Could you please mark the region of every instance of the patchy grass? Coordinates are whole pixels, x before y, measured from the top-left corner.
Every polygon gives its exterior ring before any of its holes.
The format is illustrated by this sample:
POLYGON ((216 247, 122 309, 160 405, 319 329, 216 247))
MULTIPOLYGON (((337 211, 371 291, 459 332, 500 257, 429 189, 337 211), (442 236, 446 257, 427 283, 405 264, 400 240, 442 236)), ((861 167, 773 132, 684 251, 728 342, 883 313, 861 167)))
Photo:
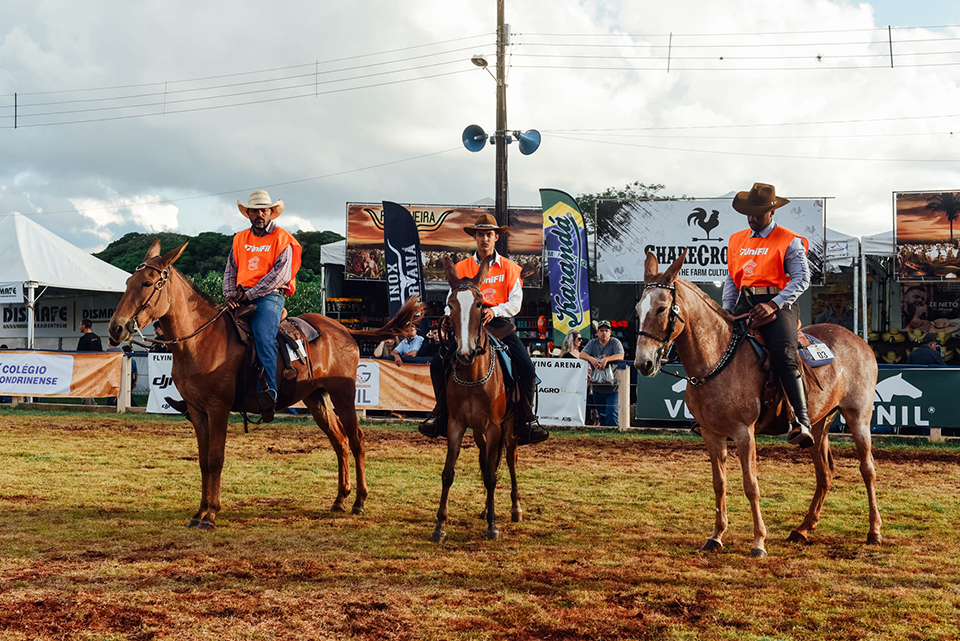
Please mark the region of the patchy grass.
POLYGON ((329 513, 336 491, 336 465, 329 443, 316 427, 300 420, 255 427, 245 435, 241 424, 231 424, 224 475, 223 506, 216 532, 204 533, 182 527, 199 502, 199 474, 192 428, 181 419, 12 411, 1 411, 0 422, 0 639, 406 639, 954 639, 960 636, 960 549, 955 532, 960 505, 960 449, 954 446, 878 446, 876 451, 884 543, 866 547, 866 500, 852 444, 836 444, 837 471, 820 526, 806 547, 784 542, 807 508, 813 488, 812 466, 805 454, 771 439, 760 443, 760 482, 770 557, 747 559, 752 537, 750 517, 735 456, 728 465, 730 528, 723 553, 704 555, 693 552, 712 530, 713 497, 707 455, 698 439, 677 436, 563 432, 541 445, 521 448, 519 466, 524 522, 510 523, 508 478, 503 468, 498 498, 500 541, 484 541, 483 495, 474 447, 463 450, 451 496, 447 543, 431 545, 445 446, 420 437, 411 427, 366 427, 369 497, 364 517, 329 513))

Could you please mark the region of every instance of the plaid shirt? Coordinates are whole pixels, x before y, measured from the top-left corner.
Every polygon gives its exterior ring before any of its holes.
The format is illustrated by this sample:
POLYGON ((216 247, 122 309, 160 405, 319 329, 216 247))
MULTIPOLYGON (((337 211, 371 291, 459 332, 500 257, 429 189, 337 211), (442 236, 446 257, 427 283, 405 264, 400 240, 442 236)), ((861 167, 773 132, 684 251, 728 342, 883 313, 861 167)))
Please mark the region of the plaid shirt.
MULTIPOLYGON (((280 288, 292 279, 292 247, 287 247, 279 256, 270 271, 266 274, 252 287, 246 289, 243 294, 247 300, 253 301, 280 288)), ((231 296, 238 290, 237 281, 238 268, 232 251, 231 251, 226 265, 223 280, 223 292, 225 297, 231 296)), ((272 221, 266 228, 266 234, 272 233, 277 226, 272 221)))

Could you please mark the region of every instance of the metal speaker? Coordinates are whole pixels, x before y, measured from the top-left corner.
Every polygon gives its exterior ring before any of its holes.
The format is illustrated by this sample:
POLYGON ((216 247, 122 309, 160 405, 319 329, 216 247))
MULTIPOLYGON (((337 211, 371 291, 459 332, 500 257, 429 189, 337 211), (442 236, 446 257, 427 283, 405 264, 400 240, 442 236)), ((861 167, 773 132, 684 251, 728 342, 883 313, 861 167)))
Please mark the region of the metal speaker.
POLYGON ((541 144, 541 134, 536 130, 530 130, 525 132, 517 132, 520 152, 524 155, 529 155, 535 152, 541 144))
POLYGON ((465 128, 462 135, 462 141, 465 148, 472 152, 478 152, 486 145, 487 136, 483 129, 477 125, 470 125, 465 128))

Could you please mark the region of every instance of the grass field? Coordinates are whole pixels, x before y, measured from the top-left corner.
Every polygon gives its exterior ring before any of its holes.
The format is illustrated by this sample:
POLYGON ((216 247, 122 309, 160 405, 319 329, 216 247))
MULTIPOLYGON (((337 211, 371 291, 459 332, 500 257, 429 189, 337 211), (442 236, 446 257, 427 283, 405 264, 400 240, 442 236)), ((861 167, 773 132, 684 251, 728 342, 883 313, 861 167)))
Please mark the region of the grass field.
POLYGON ((768 559, 748 559, 752 527, 735 457, 728 463, 730 526, 721 554, 695 553, 712 529, 713 498, 708 460, 701 442, 694 437, 563 432, 541 445, 521 448, 519 467, 525 521, 511 524, 506 469, 502 470, 498 502, 500 541, 486 542, 480 514, 483 500, 475 446, 463 450, 451 498, 447 543, 428 542, 435 520, 445 446, 420 437, 412 426, 366 426, 370 494, 363 517, 328 512, 336 493, 334 456, 324 436, 311 424, 279 422, 244 433, 240 424, 231 425, 224 476, 223 509, 211 534, 182 527, 199 504, 199 479, 193 430, 183 420, 0 410, 0 639, 955 639, 960 637, 960 464, 958 447, 877 443, 878 492, 885 536, 881 546, 866 546, 866 499, 851 444, 836 443, 837 473, 819 528, 805 547, 784 541, 807 508, 814 483, 808 456, 775 440, 761 442, 760 483, 768 535, 768 559))

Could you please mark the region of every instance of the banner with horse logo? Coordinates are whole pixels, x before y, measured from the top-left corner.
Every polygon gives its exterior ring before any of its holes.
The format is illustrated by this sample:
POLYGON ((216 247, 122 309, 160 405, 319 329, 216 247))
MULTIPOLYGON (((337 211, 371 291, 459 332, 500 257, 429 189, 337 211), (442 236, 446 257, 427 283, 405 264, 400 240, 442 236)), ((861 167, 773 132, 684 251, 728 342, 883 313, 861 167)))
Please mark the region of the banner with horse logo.
POLYGON ((582 214, 574 198, 562 191, 551 189, 540 189, 543 214, 543 230, 550 286, 550 297, 553 316, 553 342, 559 346, 570 331, 578 330, 587 340, 590 335, 590 312, 586 233, 582 214))
MULTIPOLYGON (((732 198, 712 199, 621 201, 599 201, 597 207, 597 281, 602 282, 637 283, 643 281, 646 251, 654 252, 660 264, 669 264, 687 248, 687 258, 679 276, 693 282, 722 282, 727 276, 727 242, 731 234, 748 227, 746 217, 732 209, 732 198)), ((773 221, 808 239, 811 283, 819 283, 823 281, 825 244, 825 201, 821 199, 791 199, 789 203, 776 211, 773 221)))
MULTIPOLYGON (((463 228, 473 224, 480 214, 494 214, 494 207, 401 204, 409 211, 416 225, 420 240, 424 280, 446 282, 442 261, 443 256, 452 256, 456 262, 474 254, 476 247, 472 237, 463 232, 463 228)), ((384 235, 384 206, 380 203, 347 203, 347 237, 345 279, 382 281, 386 279, 386 265, 384 235)), ((542 214, 540 208, 509 208, 508 213, 509 224, 508 245, 508 257, 520 265, 523 284, 527 287, 540 287, 542 282, 542 267, 543 229, 542 214)))
POLYGON ((383 211, 385 260, 389 313, 390 317, 396 315, 405 301, 411 296, 417 295, 422 297, 425 291, 420 242, 417 225, 407 209, 395 202, 383 201, 383 211))

